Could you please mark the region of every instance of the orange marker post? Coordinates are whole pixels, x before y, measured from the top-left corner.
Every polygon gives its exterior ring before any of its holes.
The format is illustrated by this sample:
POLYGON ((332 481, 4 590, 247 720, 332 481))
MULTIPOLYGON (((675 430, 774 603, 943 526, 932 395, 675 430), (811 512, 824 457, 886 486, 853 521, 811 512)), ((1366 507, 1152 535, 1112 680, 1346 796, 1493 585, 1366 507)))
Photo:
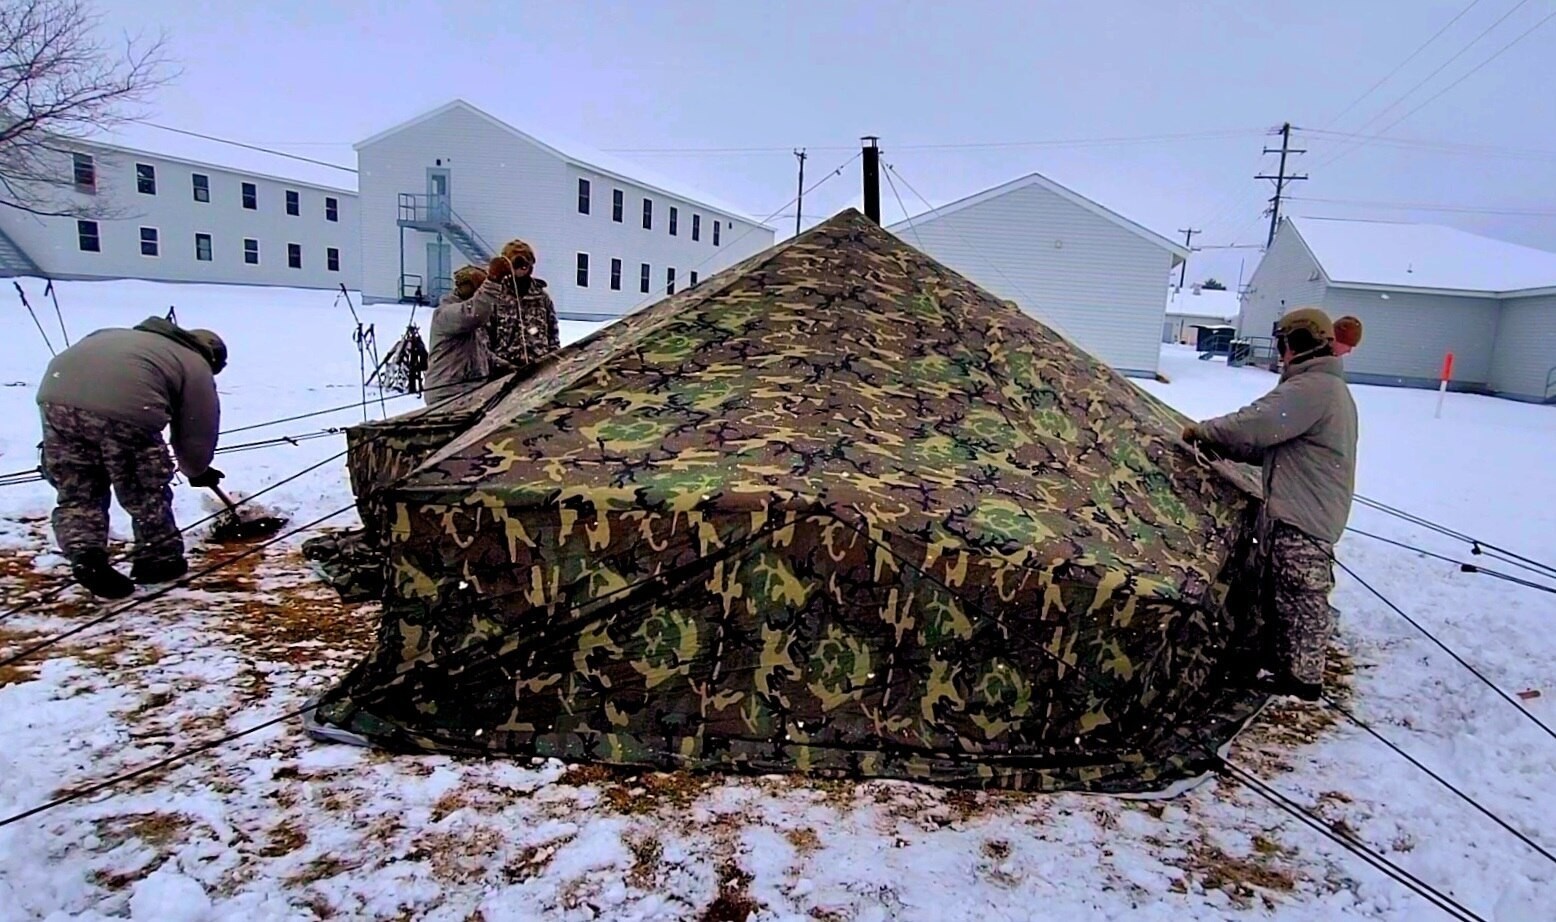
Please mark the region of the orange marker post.
POLYGON ((1449 350, 1445 355, 1442 369, 1438 400, 1435 411, 1434 418, 1440 418, 1447 389, 1451 377, 1454 359, 1453 353, 1449 350))

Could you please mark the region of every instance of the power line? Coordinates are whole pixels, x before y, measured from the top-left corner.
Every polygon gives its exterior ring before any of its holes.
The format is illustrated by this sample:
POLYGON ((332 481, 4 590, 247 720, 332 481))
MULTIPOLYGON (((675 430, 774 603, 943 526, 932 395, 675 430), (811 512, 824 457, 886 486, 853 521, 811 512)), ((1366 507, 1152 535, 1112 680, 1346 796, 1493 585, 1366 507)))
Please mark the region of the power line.
POLYGON ((165 131, 264 153, 271 155, 330 168, 356 175, 359 171, 355 168, 319 160, 220 137, 150 122, 143 122, 142 124, 165 131))
MULTIPOLYGON (((893 145, 895 151, 963 150, 1039 147, 1059 148, 1220 139, 1247 136, 1261 133, 1262 129, 1226 129, 1195 132, 1149 135, 1033 140, 933 143, 893 145)), ((606 148, 603 152, 616 154, 688 156, 695 155, 793 154, 794 146, 786 147, 714 147, 692 148, 606 148)), ((857 149, 851 146, 835 145, 803 145, 807 151, 841 152, 857 149)))
POLYGON ((1396 202, 1318 197, 1288 196, 1288 201, 1296 201, 1345 205, 1381 209, 1508 216, 1541 217, 1556 217, 1556 210, 1479 207, 1441 203, 1396 202))
POLYGON ((1556 159, 1556 149, 1499 147, 1436 139, 1410 138, 1373 134, 1334 131, 1298 126, 1294 126, 1295 130, 1322 138, 1332 138, 1361 141, 1388 146, 1470 155, 1497 156, 1521 159, 1556 159))
POLYGON ((1326 123, 1326 127, 1337 123, 1348 113, 1411 62, 1462 18, 1477 6, 1482 0, 1474 0, 1462 9, 1428 39, 1421 44, 1402 61, 1326 123))

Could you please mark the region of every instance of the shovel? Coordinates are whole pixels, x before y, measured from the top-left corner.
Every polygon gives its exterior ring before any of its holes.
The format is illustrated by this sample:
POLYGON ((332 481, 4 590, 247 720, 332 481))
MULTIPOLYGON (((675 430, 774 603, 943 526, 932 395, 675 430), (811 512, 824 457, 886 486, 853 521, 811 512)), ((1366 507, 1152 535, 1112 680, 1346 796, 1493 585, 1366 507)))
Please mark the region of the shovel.
POLYGON ((264 516, 251 519, 244 519, 239 515, 236 505, 218 485, 209 487, 223 503, 227 511, 219 516, 212 527, 211 537, 218 542, 252 540, 272 535, 280 531, 288 521, 284 517, 264 516))

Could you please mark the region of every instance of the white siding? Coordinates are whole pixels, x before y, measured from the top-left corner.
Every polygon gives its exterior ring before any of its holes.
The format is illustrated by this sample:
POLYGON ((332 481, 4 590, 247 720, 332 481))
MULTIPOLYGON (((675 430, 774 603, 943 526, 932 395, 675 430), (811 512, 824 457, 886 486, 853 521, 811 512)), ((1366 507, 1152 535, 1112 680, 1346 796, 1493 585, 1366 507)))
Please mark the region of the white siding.
MULTIPOLYGON (((95 158, 97 193, 61 192, 61 205, 96 209, 101 252, 85 252, 80 249, 76 217, 39 217, 11 209, 0 209, 0 227, 27 253, 45 275, 57 278, 108 279, 126 278, 167 281, 333 288, 344 282, 350 288, 358 285, 360 260, 357 199, 353 192, 267 177, 145 153, 81 147, 95 158), (136 164, 150 164, 155 170, 156 194, 137 192, 136 164), (141 255, 141 227, 157 230, 159 256, 141 255), (194 173, 209 177, 210 201, 195 201, 192 180, 194 173), (196 258, 196 233, 212 237, 212 260, 201 261, 196 258), (244 263, 244 238, 260 241, 260 265, 244 263), (258 209, 242 208, 241 183, 256 185, 258 209), (302 246, 302 269, 288 268, 287 244, 302 246), (288 215, 284 209, 287 189, 299 193, 299 216, 288 215), (325 220, 325 197, 338 201, 338 222, 325 220), (327 269, 326 250, 332 247, 340 251, 340 270, 327 269)), ((71 155, 60 154, 60 176, 71 177, 71 155)))
POLYGON ((1272 244, 1264 255, 1250 280, 1241 303, 1241 311, 1237 324, 1239 335, 1243 337, 1269 337, 1275 321, 1289 309, 1323 304, 1325 284, 1318 275, 1318 266, 1292 225, 1283 220, 1272 244))
POLYGON ((1502 302, 1489 383, 1492 392, 1528 399, 1543 400, 1550 396, 1556 396, 1556 391, 1547 392, 1547 378, 1556 363, 1556 296, 1507 299, 1502 302))
MULTIPOLYGON (((559 313, 571 317, 615 317, 665 296, 667 268, 677 269, 677 290, 685 287, 693 270, 702 279, 773 244, 774 231, 682 198, 671 197, 559 157, 472 110, 456 105, 358 148, 365 300, 397 300, 401 268, 398 194, 427 192, 427 169, 439 164, 450 171, 449 192, 453 210, 495 250, 514 237, 526 239, 537 251, 536 276, 545 279, 559 313), (578 178, 591 181, 591 213, 578 212, 578 178), (589 254, 589 287, 578 286, 576 269, 578 253, 589 254), (624 192, 623 221, 612 221, 612 193, 617 188, 624 192), (610 290, 611 259, 622 260, 622 290, 610 290), (642 229, 643 198, 653 200, 653 229, 642 229), (640 265, 650 264, 650 294, 639 293, 640 265), (678 208, 678 235, 669 236, 669 208, 678 208), (693 215, 701 215, 701 240, 692 241, 693 215), (721 225, 721 247, 713 246, 713 221, 721 225)), ((436 235, 407 229, 404 233, 404 273, 426 276, 426 245, 436 235)), ((471 260, 455 249, 453 269, 471 260)))
POLYGON ((1379 291, 1330 288, 1322 305, 1332 319, 1351 314, 1363 321, 1364 341, 1345 359, 1347 374, 1367 382, 1412 385, 1433 385, 1439 378, 1445 352, 1455 353, 1454 385, 1483 388, 1489 381, 1500 307, 1496 300, 1392 291, 1385 300, 1379 291))
POLYGON ((1009 299, 1115 369, 1130 374, 1152 374, 1157 370, 1172 255, 1168 250, 1034 183, 941 216, 913 220, 912 228, 894 227, 894 233, 999 297, 1009 299))

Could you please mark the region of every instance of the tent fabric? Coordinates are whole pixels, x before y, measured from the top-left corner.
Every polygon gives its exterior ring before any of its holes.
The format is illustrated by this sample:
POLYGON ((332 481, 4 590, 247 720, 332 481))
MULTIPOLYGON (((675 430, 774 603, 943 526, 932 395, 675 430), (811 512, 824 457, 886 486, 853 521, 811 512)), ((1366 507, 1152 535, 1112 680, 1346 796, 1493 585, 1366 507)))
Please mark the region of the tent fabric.
POLYGON ((1242 482, 1199 464, 1176 437, 1184 419, 1054 332, 851 211, 569 347, 524 382, 496 388, 460 419, 405 416, 379 424, 397 455, 353 454, 352 482, 388 557, 377 649, 322 701, 317 720, 397 750, 524 754, 659 767, 808 772, 1040 790, 1140 791, 1166 786, 1203 770, 1263 699, 1241 687, 1259 633, 1251 544, 1257 504, 1242 482))

